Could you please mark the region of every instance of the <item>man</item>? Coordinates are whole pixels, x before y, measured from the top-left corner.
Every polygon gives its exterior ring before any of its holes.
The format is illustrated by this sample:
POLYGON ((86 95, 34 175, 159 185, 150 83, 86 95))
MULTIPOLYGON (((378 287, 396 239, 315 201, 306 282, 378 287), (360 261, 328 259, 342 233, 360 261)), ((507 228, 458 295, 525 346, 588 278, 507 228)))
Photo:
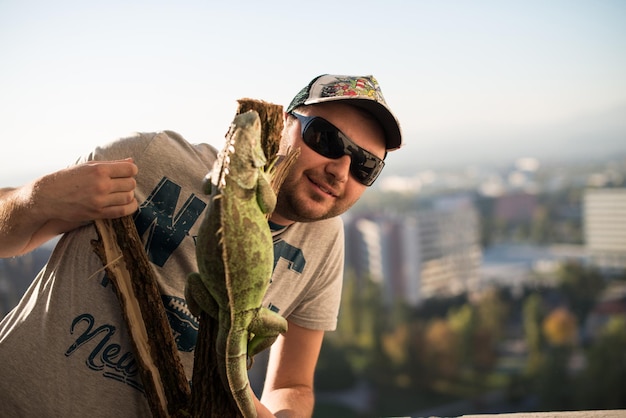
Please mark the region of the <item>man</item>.
MULTIPOLYGON (((0 189, 0 256, 7 257, 26 253, 58 234, 63 234, 51 257, 16 308, 0 322, 0 398, 3 414, 10 416, 150 416, 119 304, 89 242, 97 237, 91 221, 132 214, 154 268, 168 316, 187 375, 191 376, 198 324, 188 310, 184 295, 185 280, 189 272, 196 271, 194 240, 207 199, 201 192, 201 181, 216 159, 216 151, 207 144, 191 145, 173 131, 154 134, 139 134, 98 148, 73 167, 48 175, 20 188, 0 189)), ((343 263, 343 228, 339 216, 352 206, 380 173, 386 152, 401 147, 400 125, 387 106, 374 77, 323 75, 314 79, 293 100, 285 112, 285 124, 281 148, 301 147, 301 153, 278 194, 278 203, 270 221, 274 241, 275 267, 264 305, 287 318, 289 331, 278 338, 272 348, 261 402, 254 400, 260 416, 311 416, 313 409, 313 375, 325 331, 335 329, 341 290, 343 263)))

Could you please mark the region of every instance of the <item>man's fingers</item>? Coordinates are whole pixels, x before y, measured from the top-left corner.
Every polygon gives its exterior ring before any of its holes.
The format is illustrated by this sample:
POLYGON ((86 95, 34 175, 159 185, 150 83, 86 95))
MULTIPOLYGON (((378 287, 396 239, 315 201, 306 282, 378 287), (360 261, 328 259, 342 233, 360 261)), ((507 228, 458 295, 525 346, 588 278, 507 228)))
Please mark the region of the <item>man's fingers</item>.
POLYGON ((121 162, 116 162, 111 166, 112 168, 111 178, 118 178, 133 177, 138 174, 138 169, 136 165, 131 161, 123 161, 121 162))
POLYGON ((106 200, 103 204, 103 207, 120 206, 131 204, 135 199, 133 191, 126 191, 120 192, 112 193, 108 195, 106 200))
POLYGON ((138 205, 134 197, 131 202, 125 204, 113 205, 105 207, 101 211, 97 218, 108 219, 118 218, 124 216, 133 214, 137 209, 138 205))
POLYGON ((133 177, 137 174, 138 170, 132 159, 128 158, 129 159, 110 161, 90 161, 85 164, 94 167, 99 170, 103 170, 104 174, 111 178, 120 178, 133 177))
POLYGON ((133 191, 136 186, 136 180, 132 177, 122 177, 120 178, 111 178, 111 184, 110 193, 126 192, 133 191))

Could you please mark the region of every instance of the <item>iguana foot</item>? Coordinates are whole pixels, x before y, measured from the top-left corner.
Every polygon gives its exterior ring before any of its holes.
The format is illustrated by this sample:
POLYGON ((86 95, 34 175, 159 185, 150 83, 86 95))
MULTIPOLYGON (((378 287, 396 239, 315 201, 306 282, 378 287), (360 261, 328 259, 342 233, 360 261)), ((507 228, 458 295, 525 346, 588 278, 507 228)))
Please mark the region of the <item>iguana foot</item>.
POLYGON ((264 350, 272 345, 278 336, 278 335, 287 331, 287 322, 285 318, 274 312, 266 308, 260 308, 248 327, 249 332, 253 333, 253 336, 248 343, 247 352, 250 363, 253 356, 264 350))
POLYGON ((203 283, 199 273, 192 273, 188 275, 186 287, 185 288, 185 298, 190 311, 194 316, 199 317, 202 311, 206 312, 213 318, 217 319, 218 317, 219 308, 215 300, 203 283))

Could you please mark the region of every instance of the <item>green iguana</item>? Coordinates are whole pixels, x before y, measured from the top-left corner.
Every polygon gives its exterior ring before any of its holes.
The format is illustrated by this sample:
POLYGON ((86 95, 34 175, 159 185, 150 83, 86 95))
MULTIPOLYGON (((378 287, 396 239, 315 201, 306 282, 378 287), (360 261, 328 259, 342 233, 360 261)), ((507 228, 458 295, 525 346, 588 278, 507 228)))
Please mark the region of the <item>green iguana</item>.
POLYGON ((268 174, 262 169, 266 162, 260 141, 261 121, 256 111, 249 111, 235 117, 228 134, 225 148, 220 152, 212 171, 205 181, 205 192, 211 193, 210 206, 200 228, 197 240, 196 253, 199 272, 190 274, 185 292, 191 312, 198 317, 202 309, 217 320, 219 324, 216 347, 219 363, 219 373, 225 387, 231 392, 240 411, 246 417, 255 417, 256 413, 247 374, 247 360, 273 343, 279 334, 287 331, 287 323, 285 319, 261 305, 272 275, 273 265, 273 242, 266 215, 273 211, 277 198, 270 185, 268 174))

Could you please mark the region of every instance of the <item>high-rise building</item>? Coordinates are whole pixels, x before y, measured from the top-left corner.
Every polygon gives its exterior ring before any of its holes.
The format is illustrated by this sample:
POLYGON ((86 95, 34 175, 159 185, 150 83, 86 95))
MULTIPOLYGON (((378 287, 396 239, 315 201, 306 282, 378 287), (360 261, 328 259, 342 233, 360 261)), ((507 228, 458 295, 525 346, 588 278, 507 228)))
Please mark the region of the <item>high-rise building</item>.
POLYGON ((591 264, 609 273, 613 271, 623 271, 626 267, 626 188, 592 188, 585 190, 583 215, 585 244, 591 264))
POLYGON ((437 200, 428 208, 405 214, 390 214, 362 215, 344 219, 346 230, 346 268, 355 273, 358 280, 372 280, 381 284, 382 298, 388 305, 400 299, 411 306, 417 305, 424 299, 429 297, 455 295, 471 290, 478 284, 482 254, 480 245, 479 216, 470 198, 464 197, 437 200))

